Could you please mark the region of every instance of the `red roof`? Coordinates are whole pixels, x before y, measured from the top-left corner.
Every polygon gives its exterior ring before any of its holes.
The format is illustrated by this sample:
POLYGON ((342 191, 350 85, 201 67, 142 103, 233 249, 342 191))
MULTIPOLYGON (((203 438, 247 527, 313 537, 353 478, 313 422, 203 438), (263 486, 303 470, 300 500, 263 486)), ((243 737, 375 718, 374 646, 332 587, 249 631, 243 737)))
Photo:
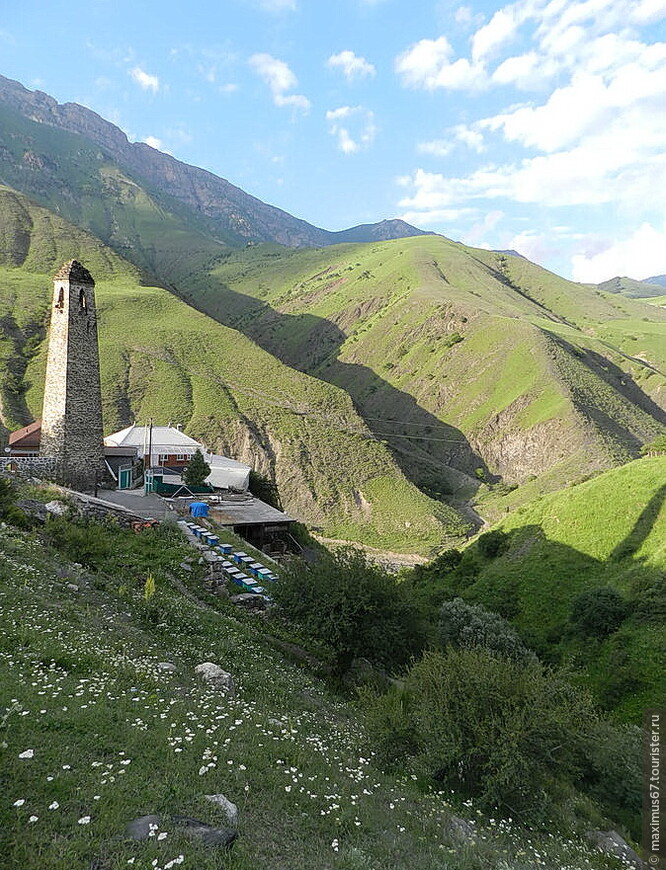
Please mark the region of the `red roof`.
POLYGON ((41 433, 41 418, 24 427, 9 434, 9 445, 15 447, 26 447, 39 446, 41 433))

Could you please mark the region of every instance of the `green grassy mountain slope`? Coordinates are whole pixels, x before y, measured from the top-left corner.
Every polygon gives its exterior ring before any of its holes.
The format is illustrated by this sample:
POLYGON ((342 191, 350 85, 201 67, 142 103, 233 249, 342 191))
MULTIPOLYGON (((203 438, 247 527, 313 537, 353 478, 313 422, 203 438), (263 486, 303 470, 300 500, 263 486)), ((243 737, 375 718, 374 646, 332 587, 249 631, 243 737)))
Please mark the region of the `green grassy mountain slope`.
MULTIPOLYGON (((464 506, 479 488, 479 478, 491 482, 499 475, 520 489, 504 507, 533 496, 532 478, 538 475, 540 492, 637 456, 641 445, 663 431, 666 401, 665 314, 660 307, 563 280, 519 256, 474 249, 434 236, 294 250, 272 245, 244 246, 245 230, 227 226, 215 233, 205 206, 212 194, 192 187, 192 197, 203 197, 202 212, 172 189, 173 174, 186 172, 182 165, 147 163, 149 148, 129 146, 121 131, 79 106, 60 107, 46 95, 32 94, 19 87, 19 102, 0 102, 0 177, 99 238, 136 267, 145 284, 164 286, 223 325, 239 331, 281 362, 347 393, 366 430, 386 447, 404 475, 430 495, 464 506), (25 118, 25 98, 40 122, 25 118)), ((367 515, 366 496, 356 495, 353 509, 367 515)))
MULTIPOLYGON (((482 541, 469 547, 458 570, 444 579, 444 586, 451 592, 501 613, 515 623, 528 643, 547 659, 565 661, 587 670, 592 688, 605 704, 627 718, 640 721, 641 710, 665 694, 663 655, 666 638, 664 621, 666 562, 666 456, 639 459, 589 481, 539 498, 512 513, 494 528, 506 535, 495 558, 484 555, 482 541), (610 587, 618 592, 626 607, 613 630, 596 632, 597 626, 581 626, 576 621, 580 614, 580 594, 610 587)), ((598 614, 602 605, 600 599, 593 609, 598 614)))
POLYGON ((343 390, 287 366, 237 331, 215 322, 163 289, 140 284, 138 270, 95 239, 8 189, 0 189, 0 221, 3 247, 0 256, 0 302, 3 312, 0 354, 3 422, 7 428, 19 427, 40 414, 45 364, 45 326, 54 270, 66 259, 81 258, 97 280, 105 432, 114 431, 133 420, 180 421, 188 433, 204 440, 211 449, 234 456, 275 477, 287 508, 301 519, 320 527, 326 535, 409 552, 425 551, 438 546, 446 535, 463 533, 465 526, 454 510, 420 492, 400 471, 386 445, 374 438, 343 390))
POLYGON ((625 276, 623 277, 615 277, 599 284, 598 287, 605 292, 616 293, 621 294, 630 298, 639 298, 663 295, 663 285, 656 281, 653 283, 649 280, 635 280, 625 276))
POLYGON ((194 275, 184 294, 186 299, 219 320, 242 331, 286 363, 346 389, 369 426, 388 441, 409 474, 425 486, 433 469, 451 468, 434 476, 443 490, 465 489, 465 482, 479 465, 511 482, 523 483, 532 475, 552 475, 554 484, 635 456, 641 443, 663 430, 666 362, 662 342, 666 319, 656 308, 563 280, 524 259, 468 248, 440 237, 423 237, 368 245, 297 251, 266 247, 228 255, 208 274, 194 275), (461 437, 468 440, 474 452, 459 448, 461 437))

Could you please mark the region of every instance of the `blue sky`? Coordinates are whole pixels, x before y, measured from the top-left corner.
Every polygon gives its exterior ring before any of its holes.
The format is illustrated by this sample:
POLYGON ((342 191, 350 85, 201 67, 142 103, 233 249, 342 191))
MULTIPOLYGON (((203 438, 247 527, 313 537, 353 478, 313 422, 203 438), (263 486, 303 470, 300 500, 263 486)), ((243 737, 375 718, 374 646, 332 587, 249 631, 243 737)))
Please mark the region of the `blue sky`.
POLYGON ((665 0, 520 0, 509 4, 447 0, 227 0, 213 1, 129 0, 5 0, 0 11, 0 73, 66 101, 82 103, 120 126, 133 141, 141 140, 221 176, 262 199, 328 230, 399 216, 416 225, 480 247, 513 248, 557 273, 583 281, 600 281, 618 274, 641 278, 666 272, 666 77, 665 0))

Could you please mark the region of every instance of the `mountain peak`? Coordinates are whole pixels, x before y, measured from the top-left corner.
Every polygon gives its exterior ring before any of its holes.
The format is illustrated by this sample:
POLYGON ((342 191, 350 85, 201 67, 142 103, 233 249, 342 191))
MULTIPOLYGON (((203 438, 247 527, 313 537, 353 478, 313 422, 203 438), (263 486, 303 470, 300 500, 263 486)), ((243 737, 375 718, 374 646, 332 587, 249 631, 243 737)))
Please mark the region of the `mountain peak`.
POLYGON ((90 109, 75 103, 60 104, 52 97, 40 91, 30 91, 17 81, 0 76, 0 103, 32 121, 83 136, 103 150, 126 172, 138 180, 146 182, 151 190, 187 206, 192 211, 207 233, 233 247, 242 246, 248 242, 273 242, 289 247, 321 247, 344 242, 373 242, 425 234, 399 219, 384 220, 375 224, 365 224, 337 232, 324 230, 260 200, 213 173, 187 164, 144 143, 130 143, 123 131, 90 109))

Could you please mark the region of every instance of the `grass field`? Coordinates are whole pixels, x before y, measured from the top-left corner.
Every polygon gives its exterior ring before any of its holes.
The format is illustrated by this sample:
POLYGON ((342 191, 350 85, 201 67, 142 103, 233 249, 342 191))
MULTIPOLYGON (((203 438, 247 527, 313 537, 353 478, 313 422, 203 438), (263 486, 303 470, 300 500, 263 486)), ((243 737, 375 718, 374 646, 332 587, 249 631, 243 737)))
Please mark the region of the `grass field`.
POLYGON ((99 530, 74 566, 33 536, 0 528, 0 619, 3 640, 0 649, 0 746, 3 762, 0 822, 3 862, 23 870, 69 870, 80 867, 198 868, 321 870, 389 870, 408 866, 425 870, 479 870, 488 866, 530 870, 536 865, 555 870, 618 867, 582 840, 583 827, 605 823, 587 806, 580 819, 580 832, 544 833, 486 817, 452 794, 437 793, 429 783, 388 776, 373 763, 373 750, 356 706, 331 693, 325 684, 272 649, 260 621, 221 603, 214 609, 202 608, 175 590, 168 581, 187 551, 177 532, 151 531, 136 535, 116 529, 99 530), (184 838, 170 817, 185 814, 219 827, 228 825, 224 813, 204 796, 222 792, 239 807, 238 842, 227 858, 184 838), (236 689, 231 696, 198 682, 193 667, 203 661, 214 661, 232 674, 236 689), (126 838, 125 827, 133 818, 156 812, 163 820, 155 836, 142 843, 126 838), (471 838, 463 840, 450 828, 452 814, 470 822, 471 838), (149 569, 155 579, 156 593, 146 602, 145 582, 149 569), (159 662, 170 662, 176 669, 165 672, 159 662))

